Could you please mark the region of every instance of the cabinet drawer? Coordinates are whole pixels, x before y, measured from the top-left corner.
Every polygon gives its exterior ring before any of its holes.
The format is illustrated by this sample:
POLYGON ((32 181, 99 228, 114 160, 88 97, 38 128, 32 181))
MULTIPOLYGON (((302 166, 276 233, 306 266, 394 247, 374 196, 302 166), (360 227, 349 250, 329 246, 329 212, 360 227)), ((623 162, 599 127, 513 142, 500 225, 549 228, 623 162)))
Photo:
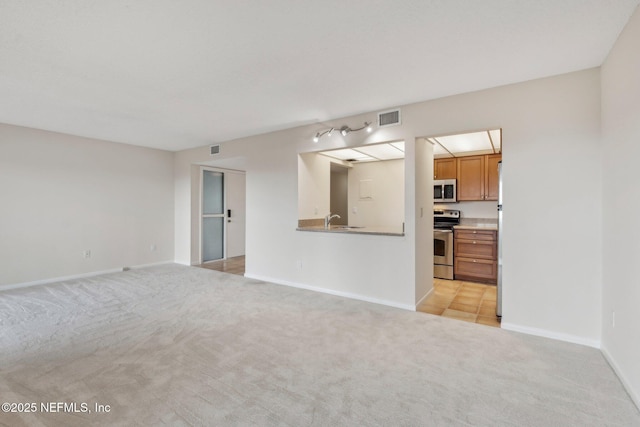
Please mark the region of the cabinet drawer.
POLYGON ((456 239, 477 240, 485 240, 496 241, 496 230, 482 230, 460 229, 454 229, 454 235, 456 239))
POLYGON ((469 280, 478 280, 491 283, 495 283, 497 279, 497 262, 489 260, 474 258, 456 257, 454 260, 454 274, 456 279, 469 280))
POLYGON ((497 259, 497 245, 495 241, 485 240, 477 240, 455 239, 454 244, 455 257, 472 258, 479 258, 491 260, 493 261, 497 259))

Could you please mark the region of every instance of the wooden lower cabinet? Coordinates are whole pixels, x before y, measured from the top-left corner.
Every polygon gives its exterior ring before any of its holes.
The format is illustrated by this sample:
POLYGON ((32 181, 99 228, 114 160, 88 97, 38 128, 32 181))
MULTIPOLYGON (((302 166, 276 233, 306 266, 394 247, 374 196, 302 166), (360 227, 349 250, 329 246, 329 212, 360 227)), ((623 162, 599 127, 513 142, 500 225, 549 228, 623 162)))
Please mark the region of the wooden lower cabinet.
POLYGON ((456 280, 462 280, 494 284, 497 283, 497 231, 493 230, 480 230, 456 229, 454 232, 454 275, 456 280))
POLYGON ((497 275, 497 261, 485 260, 487 259, 455 257, 454 264, 454 275, 456 280, 462 280, 486 283, 496 283, 497 275))

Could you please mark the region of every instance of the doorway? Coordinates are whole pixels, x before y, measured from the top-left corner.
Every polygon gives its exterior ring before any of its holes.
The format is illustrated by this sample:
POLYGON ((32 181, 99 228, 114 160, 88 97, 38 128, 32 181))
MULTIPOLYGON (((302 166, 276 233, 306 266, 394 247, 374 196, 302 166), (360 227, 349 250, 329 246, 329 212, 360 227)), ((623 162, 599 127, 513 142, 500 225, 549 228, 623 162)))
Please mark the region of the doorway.
POLYGON ((500 209, 502 202, 501 192, 502 186, 501 164, 503 143, 501 128, 482 130, 424 138, 433 145, 433 176, 434 192, 443 186, 453 184, 454 194, 444 200, 434 198, 434 275, 433 288, 418 309, 432 314, 494 326, 500 326, 502 281, 500 273, 502 265, 501 252, 502 225, 500 209), (450 275, 441 275, 438 270, 441 228, 449 234, 453 244, 453 256, 450 275), (449 223, 443 223, 442 218, 459 218, 449 223))
POLYGON ((200 264, 222 260, 233 257, 245 256, 245 213, 246 209, 245 192, 246 181, 244 172, 202 167, 201 172, 201 215, 200 228, 201 232, 200 257, 200 264))
POLYGON ((332 162, 330 166, 330 213, 339 215, 339 217, 333 220, 332 224, 341 225, 348 225, 348 174, 349 168, 332 162))

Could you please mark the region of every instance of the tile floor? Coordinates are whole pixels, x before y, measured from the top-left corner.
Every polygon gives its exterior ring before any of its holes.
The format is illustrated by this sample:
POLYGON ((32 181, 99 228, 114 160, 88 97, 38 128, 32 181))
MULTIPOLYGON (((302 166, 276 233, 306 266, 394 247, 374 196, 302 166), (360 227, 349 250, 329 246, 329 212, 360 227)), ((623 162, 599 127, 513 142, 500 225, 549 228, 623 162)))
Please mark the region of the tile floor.
POLYGON ((416 309, 419 311, 442 316, 496 327, 500 327, 500 322, 495 314, 496 302, 496 286, 455 280, 447 280, 434 278, 434 292, 416 309))
POLYGON ((208 262, 197 266, 198 267, 239 275, 244 275, 245 271, 245 256, 238 256, 240 257, 235 257, 224 260, 208 262))

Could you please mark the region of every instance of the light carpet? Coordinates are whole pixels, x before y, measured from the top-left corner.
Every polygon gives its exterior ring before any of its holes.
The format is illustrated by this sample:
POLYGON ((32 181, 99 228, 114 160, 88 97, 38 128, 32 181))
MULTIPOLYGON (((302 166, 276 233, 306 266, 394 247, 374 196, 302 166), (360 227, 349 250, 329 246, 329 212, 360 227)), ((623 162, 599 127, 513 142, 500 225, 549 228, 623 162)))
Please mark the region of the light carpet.
POLYGON ((0 292, 0 395, 3 402, 38 405, 35 413, 0 413, 0 424, 8 426, 142 425, 277 426, 640 426, 640 415, 601 353, 596 349, 429 315, 261 282, 214 271, 174 264, 46 285, 0 292), (95 404, 109 405, 109 411, 95 412, 95 404), (43 412, 52 405, 59 412, 43 412))

